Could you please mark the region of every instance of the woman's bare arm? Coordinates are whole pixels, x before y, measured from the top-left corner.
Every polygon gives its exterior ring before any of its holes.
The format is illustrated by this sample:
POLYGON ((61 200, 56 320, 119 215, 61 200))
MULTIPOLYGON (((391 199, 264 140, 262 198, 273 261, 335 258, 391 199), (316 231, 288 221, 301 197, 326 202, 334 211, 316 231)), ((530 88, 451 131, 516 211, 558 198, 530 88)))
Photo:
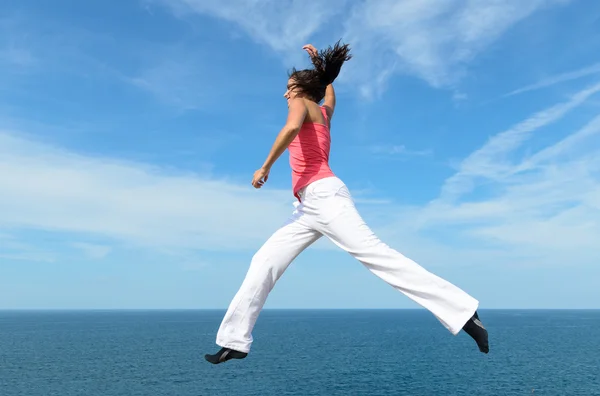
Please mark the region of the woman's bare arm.
POLYGON ((324 98, 323 108, 324 106, 327 112, 328 119, 331 120, 332 117, 335 109, 336 102, 336 98, 335 91, 332 84, 331 84, 327 86, 324 98))

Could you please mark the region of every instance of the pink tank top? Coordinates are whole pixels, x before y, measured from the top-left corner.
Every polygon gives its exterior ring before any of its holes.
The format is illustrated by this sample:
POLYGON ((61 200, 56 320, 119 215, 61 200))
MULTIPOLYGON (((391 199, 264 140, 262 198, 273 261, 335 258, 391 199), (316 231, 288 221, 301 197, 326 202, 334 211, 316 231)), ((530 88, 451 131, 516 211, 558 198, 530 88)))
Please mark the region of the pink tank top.
POLYGON ((329 166, 329 158, 331 138, 329 129, 327 125, 328 121, 327 114, 325 108, 321 106, 320 107, 326 123, 325 125, 317 123, 304 123, 301 128, 299 133, 290 144, 288 148, 290 155, 290 165, 292 169, 292 184, 294 196, 300 201, 298 193, 302 188, 315 181, 323 178, 335 176, 329 166))

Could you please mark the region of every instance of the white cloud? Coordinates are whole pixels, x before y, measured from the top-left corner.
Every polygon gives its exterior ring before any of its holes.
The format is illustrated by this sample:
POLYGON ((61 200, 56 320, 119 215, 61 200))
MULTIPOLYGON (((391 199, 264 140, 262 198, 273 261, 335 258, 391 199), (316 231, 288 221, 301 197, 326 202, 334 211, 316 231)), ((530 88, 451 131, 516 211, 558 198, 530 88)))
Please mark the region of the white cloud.
POLYGON ((456 102, 458 102, 463 101, 468 99, 468 95, 464 93, 460 92, 454 92, 452 99, 456 102))
POLYGON ((432 151, 428 149, 426 150, 411 150, 407 148, 403 145, 374 145, 368 148, 372 152, 370 153, 381 155, 400 156, 404 157, 423 156, 427 156, 432 154, 432 151))
POLYGON ((194 272, 201 271, 205 269, 209 266, 209 264, 205 262, 193 261, 187 261, 182 264, 182 270, 188 272, 194 272))
MULTIPOLYGON (((211 68, 206 61, 206 50, 204 43, 179 41, 166 44, 130 35, 120 35, 118 39, 112 35, 89 28, 60 24, 50 18, 37 18, 33 15, 25 14, 26 18, 14 17, 0 22, 0 67, 15 74, 27 74, 31 77, 47 79, 49 75, 62 75, 71 80, 83 77, 88 81, 100 81, 104 78, 114 81, 124 82, 149 93, 165 104, 180 111, 208 108, 233 84, 244 89, 245 85, 240 83, 241 77, 229 75, 220 69, 211 68), (110 48, 112 52, 108 56, 97 48, 110 48)), ((19 79, 3 79, 0 84, 22 92, 23 88, 17 84, 19 79)), ((228 54, 220 51, 210 57, 216 64, 228 54)))
POLYGON ((11 235, 0 233, 0 259, 15 261, 27 261, 44 262, 51 263, 56 261, 53 255, 47 252, 42 251, 36 247, 21 241, 11 235))
POLYGON ((554 85, 596 74, 600 74, 600 63, 596 63, 596 64, 573 71, 563 73, 548 77, 537 83, 526 86, 512 91, 503 96, 505 97, 512 96, 549 87, 554 85))
MULTIPOLYGON (((453 191, 452 199, 437 199, 424 206, 408 207, 384 200, 373 203, 368 196, 357 200, 362 213, 385 242, 423 263, 463 265, 476 261, 544 264, 591 263, 600 253, 597 241, 600 234, 600 115, 562 139, 517 160, 506 161, 525 140, 525 136, 563 117, 600 89, 595 86, 577 93, 568 101, 541 112, 507 131, 500 133, 466 159, 447 185, 453 185, 452 180, 463 179, 453 191), (464 198, 470 183, 476 193, 486 190, 479 198, 464 198)), ((103 238, 103 245, 81 243, 77 245, 92 256, 100 258, 109 253, 110 240, 170 253, 181 251, 183 257, 192 257, 183 270, 199 269, 194 255, 185 255, 189 250, 204 249, 214 250, 255 249, 290 215, 292 198, 290 191, 254 190, 251 186, 183 172, 169 172, 140 163, 126 162, 104 157, 87 157, 3 131, 0 135, 0 183, 3 192, 0 196, 0 229, 33 229, 77 234, 78 240, 103 238)), ((26 251, 4 250, 0 256, 25 259, 26 251)), ((338 250, 324 238, 314 247, 338 250)), ((0 245, 9 239, 5 234, 0 245)))
POLYGON ((213 0, 146 0, 151 3, 165 3, 178 15, 183 16, 192 13, 208 15, 236 24, 257 43, 264 44, 286 57, 286 61, 299 62, 301 54, 300 47, 305 43, 325 40, 330 43, 341 37, 352 46, 355 56, 340 75, 340 81, 351 81, 364 97, 373 97, 382 92, 390 76, 395 73, 403 73, 421 78, 434 87, 450 87, 459 80, 469 62, 516 24, 543 8, 568 3, 570 0, 490 0, 486 1, 468 0, 388 0, 349 2, 345 0, 329 1, 325 7, 323 1, 311 0, 240 0, 225 2, 213 0))
POLYGON ((242 96, 254 96, 260 94, 265 76, 260 74, 255 74, 252 79, 248 79, 248 73, 231 73, 231 69, 227 65, 234 64, 240 60, 230 51, 217 49, 206 43, 186 40, 180 42, 164 45, 153 43, 146 43, 143 49, 137 48, 135 52, 140 60, 140 66, 138 70, 124 74, 120 74, 119 78, 128 83, 151 94, 162 103, 178 111, 184 111, 195 110, 205 112, 215 110, 222 110, 222 103, 234 101, 242 96), (207 54, 210 54, 210 60, 207 60, 207 54))
MULTIPOLYGON (((478 246, 505 250, 515 257, 523 257, 539 264, 592 264, 600 255, 600 131, 600 116, 595 117, 580 128, 575 127, 566 137, 520 158, 516 158, 516 150, 539 129, 566 116, 568 112, 600 90, 600 85, 595 85, 575 94, 570 100, 537 113, 509 130, 498 134, 464 160, 456 173, 446 180, 439 198, 410 213, 410 221, 422 232, 433 230, 445 237, 459 234, 461 241, 469 240, 478 246)), ((490 255, 489 261, 497 261, 496 257, 490 255)))
POLYGON ((4 64, 15 70, 35 64, 37 60, 32 51, 28 48, 32 37, 26 34, 20 34, 17 28, 18 22, 12 18, 0 18, 0 65, 4 64))
POLYGON ((542 8, 567 2, 536 0, 527 1, 513 0, 491 0, 487 1, 465 0, 382 0, 363 2, 352 10, 352 15, 346 23, 347 29, 344 39, 352 43, 357 56, 347 68, 353 70, 347 76, 365 87, 362 92, 370 96, 379 94, 384 85, 381 80, 395 72, 412 75, 421 78, 434 87, 448 87, 459 81, 467 64, 513 26, 542 8), (378 80, 377 84, 371 83, 378 80))
MULTIPOLYGON (((504 192, 496 197, 488 200, 486 204, 494 203, 500 210, 485 215, 479 211, 480 203, 474 202, 468 205, 473 220, 478 221, 469 231, 472 237, 523 249, 538 255, 546 255, 546 260, 569 257, 573 264, 591 259, 600 255, 600 247, 598 243, 600 236, 600 187, 600 162, 598 158, 600 150, 596 149, 586 154, 583 158, 566 161, 553 158, 544 165, 540 165, 535 171, 511 176, 508 180, 495 183, 503 187, 504 192), (478 213, 482 216, 478 219, 474 218, 478 213)), ((596 127, 596 133, 600 132, 600 128, 596 127)))
POLYGON ((569 112, 583 103, 589 98, 600 91, 600 84, 596 84, 581 91, 572 96, 567 102, 561 103, 539 112, 509 129, 492 137, 486 144, 463 160, 457 172, 446 181, 442 189, 442 199, 451 200, 467 192, 471 191, 477 178, 499 178, 510 175, 514 168, 507 157, 513 150, 517 148, 537 130, 561 119, 569 112))
MULTIPOLYGON (((26 139, 13 133, 0 132, 0 185, 2 189, 0 196, 0 229, 30 229, 98 236, 132 245, 167 251, 181 249, 256 249, 291 213, 294 198, 288 190, 274 190, 268 187, 257 191, 250 185, 251 171, 246 185, 184 172, 168 173, 145 164, 121 161, 103 157, 86 157, 55 147, 26 139)), ((87 251, 97 255, 105 252, 94 248, 87 251)))
MULTIPOLYGON (((289 216, 293 199, 289 191, 253 190, 250 185, 183 172, 173 173, 144 164, 102 157, 88 157, 27 139, 15 133, 0 132, 0 229, 37 229, 79 234, 78 240, 88 235, 169 252, 181 249, 255 249, 289 216)), ((432 255, 450 261, 475 257, 481 261, 492 251, 495 258, 534 257, 543 261, 569 258, 578 261, 600 254, 594 242, 599 234, 598 145, 590 144, 597 137, 598 119, 588 125, 563 140, 516 161, 514 151, 544 127, 562 119, 600 90, 597 84, 575 95, 567 101, 544 110, 496 136, 462 162, 456 174, 446 181, 440 198, 423 207, 407 208, 385 201, 363 200, 367 203, 377 202, 381 208, 366 214, 379 234, 393 245, 395 239, 419 256, 432 255), (467 193, 485 188, 486 198, 465 198, 467 193), (465 241, 486 242, 480 245, 464 246, 465 241), (452 237, 464 238, 455 246, 452 237), (401 228, 392 220, 401 219, 401 228)), ((410 73, 437 87, 454 84, 470 60, 515 24, 548 4, 560 3, 501 1, 480 2, 451 0, 390 2, 385 0, 355 4, 347 19, 345 40, 353 45, 355 56, 348 76, 357 77, 366 96, 381 88, 392 73, 410 73)), ((281 2, 233 2, 221 5, 214 1, 170 0, 182 12, 206 13, 237 24, 256 40, 282 53, 299 52, 299 46, 310 40, 341 11, 341 7, 322 7, 322 2, 290 3, 293 9, 316 10, 317 17, 306 24, 304 13, 289 12, 281 2)), ((186 63, 170 60, 153 64, 136 75, 132 82, 184 107, 196 104, 203 99, 184 89, 201 72, 195 69, 197 57, 186 63)), ((373 148, 380 152, 407 154, 405 146, 373 148)), ((97 257, 110 253, 99 246, 80 248, 97 257)), ((3 256, 24 257, 25 251, 5 251, 3 256)), ((324 240, 316 246, 331 247, 324 240)))
POLYGON ((36 60, 30 51, 21 48, 17 48, 12 45, 8 47, 0 49, 0 62, 4 62, 21 67, 26 66, 33 64, 36 60))
POLYGON ((77 242, 72 244, 72 246, 82 251, 88 258, 95 259, 100 259, 104 258, 112 251, 112 247, 108 246, 89 243, 81 242, 77 242))
POLYGON ((176 60, 171 57, 165 57, 143 70, 135 77, 125 79, 129 82, 136 86, 149 92, 167 104, 183 110, 190 110, 197 109, 210 102, 211 96, 206 92, 211 92, 214 90, 206 90, 206 81, 201 72, 206 66, 199 62, 193 62, 189 57, 183 58, 178 56, 176 60))
POLYGON ((299 52, 302 46, 332 18, 344 10, 347 0, 331 0, 325 5, 322 1, 308 0, 264 0, 260 1, 234 0, 224 2, 216 0, 147 0, 167 4, 178 15, 186 15, 190 13, 204 14, 216 17, 236 24, 256 42, 267 45, 277 51, 290 51, 299 52))
POLYGON ((40 262, 54 263, 56 260, 48 255, 44 254, 21 252, 22 253, 0 254, 0 259, 14 261, 40 262))

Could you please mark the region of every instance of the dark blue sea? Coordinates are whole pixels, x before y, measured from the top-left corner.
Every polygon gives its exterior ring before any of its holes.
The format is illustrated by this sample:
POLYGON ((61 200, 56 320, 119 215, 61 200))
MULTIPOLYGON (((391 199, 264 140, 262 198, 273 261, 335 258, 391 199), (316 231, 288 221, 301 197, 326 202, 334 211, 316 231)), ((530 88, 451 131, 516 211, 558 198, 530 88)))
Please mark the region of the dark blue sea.
POLYGON ((247 359, 214 366, 204 361, 203 353, 217 351, 214 339, 223 311, 78 311, 0 312, 0 396, 29 396, 240 395, 444 395, 508 396, 513 395, 600 395, 600 311, 481 311, 481 317, 490 332, 490 355, 480 354, 471 338, 462 333, 454 337, 425 310, 305 311, 286 311, 264 310, 254 331, 255 344, 247 359))

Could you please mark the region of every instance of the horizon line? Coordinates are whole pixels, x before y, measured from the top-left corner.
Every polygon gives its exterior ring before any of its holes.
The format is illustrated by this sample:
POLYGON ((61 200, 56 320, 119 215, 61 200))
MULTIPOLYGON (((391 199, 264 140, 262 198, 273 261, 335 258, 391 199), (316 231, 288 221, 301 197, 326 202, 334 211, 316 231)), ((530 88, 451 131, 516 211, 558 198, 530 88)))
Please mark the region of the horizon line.
MULTIPOLYGON (((55 308, 0 308, 0 312, 31 311, 77 311, 81 312, 102 311, 169 311, 226 311, 228 308, 63 308, 57 307, 55 308)), ((429 312, 424 308, 420 308, 415 308, 264 308, 262 312, 271 311, 420 311, 429 312)), ((528 308, 478 308, 478 311, 598 311, 600 308, 555 308, 551 307, 541 308, 530 307, 528 308)))

